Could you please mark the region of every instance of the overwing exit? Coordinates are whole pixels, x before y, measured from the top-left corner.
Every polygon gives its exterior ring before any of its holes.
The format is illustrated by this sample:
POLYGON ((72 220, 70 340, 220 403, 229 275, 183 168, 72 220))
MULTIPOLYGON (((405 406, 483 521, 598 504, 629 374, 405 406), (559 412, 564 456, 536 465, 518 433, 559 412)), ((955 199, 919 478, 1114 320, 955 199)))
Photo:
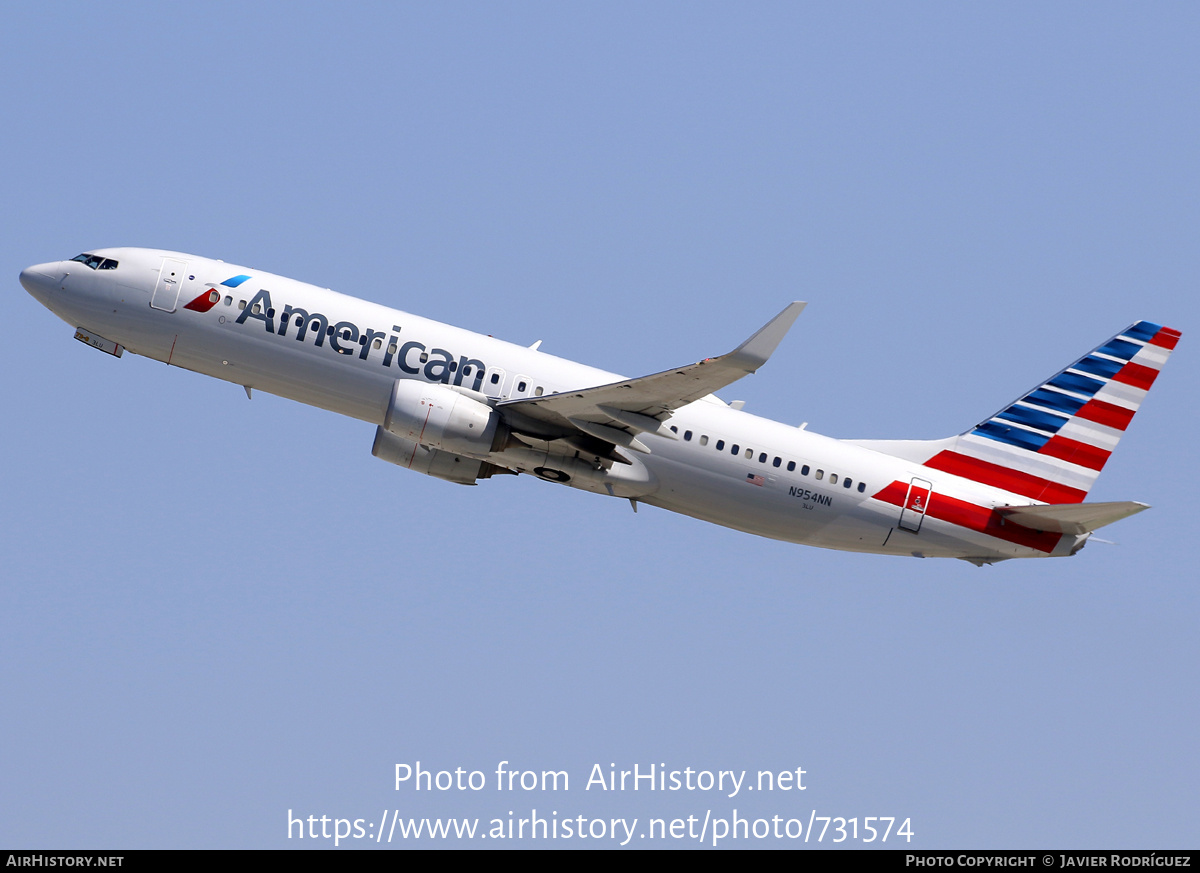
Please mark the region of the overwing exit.
POLYGON ((184 253, 116 247, 26 268, 19 279, 28 292, 74 329, 77 340, 119 358, 125 351, 224 380, 344 414, 376 426, 372 453, 382 460, 455 483, 473 485, 499 474, 520 474, 664 509, 765 537, 833 549, 921 557, 955 557, 981 565, 1012 558, 1074 555, 1097 529, 1148 508, 1135 501, 1089 503, 1086 497, 1181 336, 1178 331, 1145 320, 1133 323, 977 426, 942 440, 838 440, 747 413, 713 394, 764 365, 806 305, 795 301, 731 352, 632 380, 522 346, 261 271, 184 253))

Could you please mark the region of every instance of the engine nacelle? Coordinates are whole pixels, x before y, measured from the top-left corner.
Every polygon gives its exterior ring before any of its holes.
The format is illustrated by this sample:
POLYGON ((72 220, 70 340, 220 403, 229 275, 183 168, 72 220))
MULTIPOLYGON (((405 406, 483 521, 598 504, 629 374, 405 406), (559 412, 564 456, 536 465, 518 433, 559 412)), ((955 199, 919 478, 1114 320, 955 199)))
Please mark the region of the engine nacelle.
POLYGON ((394 384, 383 427, 390 433, 402 439, 434 449, 470 457, 483 458, 492 452, 501 449, 508 440, 509 430, 498 413, 488 404, 449 387, 413 380, 398 380, 394 384))
POLYGON ((498 471, 507 472, 489 463, 443 451, 432 449, 395 435, 378 426, 372 450, 374 456, 394 464, 431 476, 460 484, 473 485, 480 479, 488 478, 498 471))

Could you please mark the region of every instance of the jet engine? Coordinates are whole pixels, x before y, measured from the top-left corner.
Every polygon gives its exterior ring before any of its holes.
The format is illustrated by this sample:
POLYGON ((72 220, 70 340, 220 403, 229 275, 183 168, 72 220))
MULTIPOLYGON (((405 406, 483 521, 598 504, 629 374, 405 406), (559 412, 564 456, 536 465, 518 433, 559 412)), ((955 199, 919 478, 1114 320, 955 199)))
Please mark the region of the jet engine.
POLYGON ((465 389, 413 380, 399 380, 394 383, 383 427, 397 437, 432 449, 480 459, 505 447, 511 432, 500 416, 486 401, 486 396, 465 389))
POLYGON ((431 476, 460 484, 473 485, 479 480, 488 478, 497 473, 510 473, 505 469, 479 460, 429 448, 390 433, 382 427, 378 427, 372 450, 374 456, 394 464, 431 476))

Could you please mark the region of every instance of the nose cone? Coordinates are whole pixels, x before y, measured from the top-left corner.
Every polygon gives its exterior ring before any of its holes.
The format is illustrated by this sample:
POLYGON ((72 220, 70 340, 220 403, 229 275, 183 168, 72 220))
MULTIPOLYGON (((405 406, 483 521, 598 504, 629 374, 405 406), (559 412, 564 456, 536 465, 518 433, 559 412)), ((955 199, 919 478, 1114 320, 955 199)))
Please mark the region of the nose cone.
POLYGON ((47 263, 32 266, 25 269, 20 273, 20 282, 27 292, 44 305, 49 306, 61 272, 57 270, 59 264, 53 263, 47 263))

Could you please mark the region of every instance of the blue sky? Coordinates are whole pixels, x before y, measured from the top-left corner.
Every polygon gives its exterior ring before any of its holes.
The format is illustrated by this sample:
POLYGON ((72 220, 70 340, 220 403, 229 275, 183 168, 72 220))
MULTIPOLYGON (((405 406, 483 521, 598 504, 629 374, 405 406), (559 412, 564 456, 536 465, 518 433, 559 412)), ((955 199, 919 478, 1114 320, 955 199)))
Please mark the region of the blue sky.
POLYGON ((0 190, 8 207, 0 255, 9 282, 0 514, 0 845, 42 847, 287 847, 287 813, 377 820, 386 808, 413 816, 638 816, 896 816, 912 819, 913 847, 1172 847, 1196 843, 1199 608, 1192 551, 1198 186, 1197 11, 1191 4, 594 4, 334 5, 210 4, 198 8, 47 3, 7 9, 0 50, 0 190), (1153 504, 1071 559, 995 565, 859 556, 778 543, 514 476, 462 489, 372 459, 370 426, 138 358, 99 356, 18 286, 20 268, 104 245, 160 246, 270 270, 634 376, 729 350, 793 298, 811 303, 765 369, 722 393, 753 411, 839 437, 933 438, 963 431, 1129 323, 1143 317, 1184 330, 1182 342, 1090 497, 1153 504), (737 796, 583 790, 594 763, 720 770, 805 769, 807 791, 737 796), (431 769, 564 769, 569 792, 395 792, 394 766, 419 761, 431 769))

